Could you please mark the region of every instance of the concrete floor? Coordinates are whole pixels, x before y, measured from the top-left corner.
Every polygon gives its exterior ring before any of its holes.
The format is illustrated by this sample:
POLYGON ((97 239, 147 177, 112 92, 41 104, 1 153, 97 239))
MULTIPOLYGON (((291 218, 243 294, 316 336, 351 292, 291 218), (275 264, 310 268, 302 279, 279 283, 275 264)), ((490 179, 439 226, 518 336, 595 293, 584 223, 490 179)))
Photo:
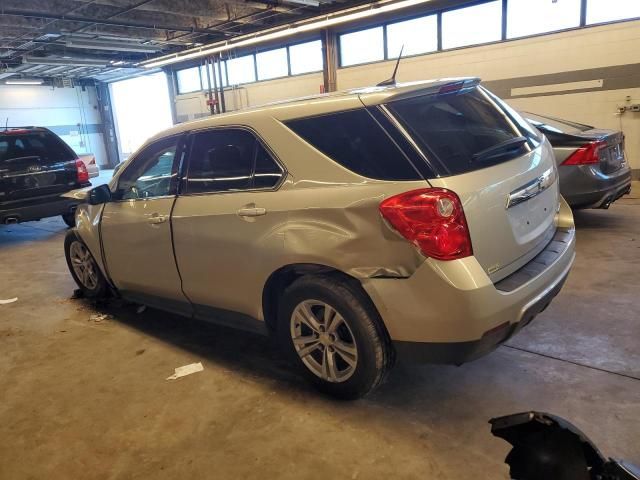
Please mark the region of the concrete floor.
POLYGON ((16 303, 0 306, 0 479, 253 478, 395 478, 488 479, 509 478, 503 461, 508 445, 490 435, 487 420, 494 416, 532 409, 547 411, 569 418, 596 441, 604 453, 640 464, 640 233, 640 185, 635 185, 633 198, 622 199, 608 211, 577 212, 578 252, 576 264, 562 293, 544 313, 514 339, 489 356, 462 367, 424 366, 397 366, 387 383, 370 398, 351 403, 338 403, 319 396, 290 371, 267 339, 195 322, 149 309, 138 315, 133 307, 108 307, 113 319, 98 324, 88 319, 97 309, 85 301, 69 299, 75 287, 64 262, 62 244, 65 228, 58 218, 0 229, 0 298, 19 297, 16 303), (164 380, 176 367, 201 360, 205 371, 172 382, 164 380))

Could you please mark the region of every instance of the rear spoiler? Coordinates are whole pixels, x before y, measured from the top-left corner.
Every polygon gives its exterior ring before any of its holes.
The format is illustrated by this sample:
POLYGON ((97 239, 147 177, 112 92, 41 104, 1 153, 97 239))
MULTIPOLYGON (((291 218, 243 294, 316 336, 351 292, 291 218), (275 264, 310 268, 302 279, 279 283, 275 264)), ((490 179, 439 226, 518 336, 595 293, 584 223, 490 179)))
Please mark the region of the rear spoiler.
POLYGON ((387 102, 425 96, 455 93, 473 88, 480 84, 481 79, 477 77, 469 78, 457 78, 447 79, 427 84, 422 87, 417 86, 420 84, 413 84, 409 83, 396 85, 398 92, 387 97, 384 101, 387 102), (405 88, 415 86, 415 88, 405 88))

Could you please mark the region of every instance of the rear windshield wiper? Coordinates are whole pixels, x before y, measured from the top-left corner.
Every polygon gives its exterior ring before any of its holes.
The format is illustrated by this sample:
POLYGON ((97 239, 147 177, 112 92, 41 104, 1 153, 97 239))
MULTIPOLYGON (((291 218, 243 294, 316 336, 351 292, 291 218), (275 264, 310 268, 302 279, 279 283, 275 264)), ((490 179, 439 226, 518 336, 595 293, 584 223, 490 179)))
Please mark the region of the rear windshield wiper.
POLYGON ((472 160, 476 161, 491 157, 502 151, 512 149, 522 145, 529 140, 523 136, 519 136, 502 142, 488 148, 480 151, 472 155, 472 160))

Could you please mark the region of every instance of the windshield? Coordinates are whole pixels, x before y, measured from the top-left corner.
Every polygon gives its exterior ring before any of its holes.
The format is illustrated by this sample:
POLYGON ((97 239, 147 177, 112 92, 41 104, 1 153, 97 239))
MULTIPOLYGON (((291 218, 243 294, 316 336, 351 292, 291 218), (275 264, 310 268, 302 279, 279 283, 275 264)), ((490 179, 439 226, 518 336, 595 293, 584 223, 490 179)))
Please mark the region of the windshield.
POLYGON ((522 112, 522 115, 526 117, 534 126, 539 127, 559 133, 574 134, 578 134, 593 129, 594 127, 566 120, 557 119, 527 112, 522 112))
POLYGON ((391 102, 387 106, 423 150, 428 157, 437 159, 449 174, 460 174, 502 163, 529 152, 539 144, 539 139, 534 129, 516 112, 507 107, 498 99, 480 86, 470 89, 444 94, 415 97, 391 102), (519 141, 519 137, 524 137, 524 141, 519 141))

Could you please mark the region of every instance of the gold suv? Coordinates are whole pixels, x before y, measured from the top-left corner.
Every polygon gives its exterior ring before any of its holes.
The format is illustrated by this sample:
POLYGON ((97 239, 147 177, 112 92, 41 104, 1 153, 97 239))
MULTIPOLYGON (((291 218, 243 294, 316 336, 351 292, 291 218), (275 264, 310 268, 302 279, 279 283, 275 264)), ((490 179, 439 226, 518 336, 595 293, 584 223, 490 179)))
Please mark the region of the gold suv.
POLYGON ((284 350, 316 386, 333 395, 351 399, 366 394, 380 383, 397 357, 425 362, 462 364, 491 351, 538 315, 559 291, 574 260, 574 227, 571 212, 559 193, 553 152, 547 140, 507 105, 471 78, 433 81, 368 88, 269 105, 178 125, 152 138, 121 167, 110 183, 90 190, 64 243, 70 273, 88 297, 118 294, 126 299, 183 315, 277 335, 284 350))

